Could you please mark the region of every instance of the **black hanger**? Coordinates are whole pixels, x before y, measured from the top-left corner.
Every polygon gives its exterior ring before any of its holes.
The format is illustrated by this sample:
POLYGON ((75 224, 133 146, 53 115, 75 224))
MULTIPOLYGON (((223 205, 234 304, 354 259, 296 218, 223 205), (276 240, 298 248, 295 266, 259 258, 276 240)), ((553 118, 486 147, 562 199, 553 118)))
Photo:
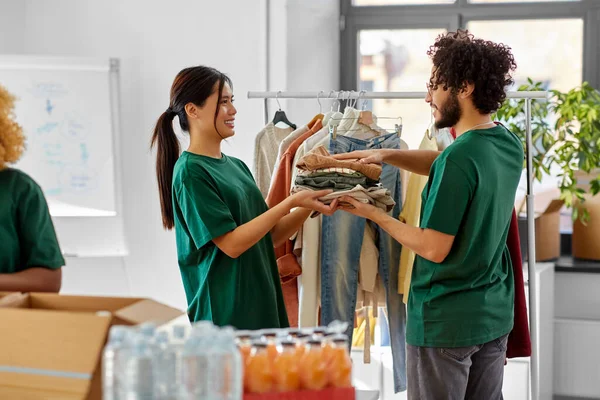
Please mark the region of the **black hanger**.
POLYGON ((278 98, 280 92, 278 92, 276 99, 279 107, 278 111, 276 111, 273 121, 274 126, 275 125, 280 122, 284 123, 295 130, 296 129, 296 125, 289 121, 284 111, 282 111, 278 98))

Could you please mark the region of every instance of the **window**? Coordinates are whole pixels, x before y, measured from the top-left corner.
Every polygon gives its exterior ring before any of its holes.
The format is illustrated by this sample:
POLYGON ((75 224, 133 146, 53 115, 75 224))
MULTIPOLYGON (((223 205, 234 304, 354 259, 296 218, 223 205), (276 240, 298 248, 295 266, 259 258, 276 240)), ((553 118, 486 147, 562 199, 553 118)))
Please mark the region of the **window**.
MULTIPOLYGON (((373 91, 425 91, 424 83, 430 75, 431 61, 425 52, 440 33, 461 28, 468 28, 475 36, 507 44, 512 48, 518 65, 515 75, 516 85, 524 84, 528 77, 543 83, 545 88, 566 91, 586 81, 600 89, 600 49, 595 44, 600 36, 600 14, 597 1, 583 0, 436 0, 428 1, 406 0, 343 0, 341 4, 343 19, 341 64, 342 90, 357 90, 365 87, 365 82, 372 82, 373 91), (361 6, 379 5, 375 10, 361 6)), ((412 149, 417 147, 430 121, 430 110, 422 100, 372 100, 374 113, 383 116, 403 116, 403 137, 412 149)))
POLYGON ((557 19, 553 20, 474 21, 469 22, 466 27, 476 36, 497 42, 501 42, 511 47, 517 63, 517 70, 515 76, 516 86, 525 83, 528 77, 537 82, 544 82, 549 89, 567 91, 581 84, 583 80, 583 39, 584 35, 582 19, 557 19))
MULTIPOLYGON (((430 60, 426 53, 428 47, 438 35, 446 32, 446 29, 432 29, 365 30, 359 31, 359 49, 362 62, 359 68, 359 87, 365 91, 368 86, 371 91, 423 91, 430 76, 431 66, 430 60), (372 64, 364 63, 365 59, 370 59, 372 64)), ((404 100, 386 100, 376 99, 369 103, 374 113, 381 117, 401 117, 403 126, 403 137, 411 148, 417 148, 430 121, 430 108, 424 101, 404 100)), ((391 128, 396 121, 382 119, 379 124, 383 128, 391 128)))

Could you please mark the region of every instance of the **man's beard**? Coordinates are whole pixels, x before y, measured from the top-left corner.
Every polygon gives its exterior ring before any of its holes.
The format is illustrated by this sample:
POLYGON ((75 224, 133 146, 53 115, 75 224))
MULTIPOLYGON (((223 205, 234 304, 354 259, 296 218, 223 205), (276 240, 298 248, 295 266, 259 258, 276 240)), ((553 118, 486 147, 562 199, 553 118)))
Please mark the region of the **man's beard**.
POLYGON ((440 120, 435 122, 435 126, 438 130, 452 127, 456 125, 460 119, 462 112, 461 108, 459 103, 457 94, 451 92, 445 104, 440 108, 438 110, 441 117, 440 120))

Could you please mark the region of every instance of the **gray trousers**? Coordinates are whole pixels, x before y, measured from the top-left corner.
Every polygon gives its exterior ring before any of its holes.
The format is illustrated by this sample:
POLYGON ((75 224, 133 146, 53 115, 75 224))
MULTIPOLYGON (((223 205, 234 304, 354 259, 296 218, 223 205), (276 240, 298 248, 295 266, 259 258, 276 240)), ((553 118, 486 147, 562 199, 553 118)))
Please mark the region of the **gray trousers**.
POLYGON ((455 348, 442 348, 420 347, 407 345, 407 392, 409 400, 503 400, 502 387, 508 334, 485 344, 467 347, 455 348))

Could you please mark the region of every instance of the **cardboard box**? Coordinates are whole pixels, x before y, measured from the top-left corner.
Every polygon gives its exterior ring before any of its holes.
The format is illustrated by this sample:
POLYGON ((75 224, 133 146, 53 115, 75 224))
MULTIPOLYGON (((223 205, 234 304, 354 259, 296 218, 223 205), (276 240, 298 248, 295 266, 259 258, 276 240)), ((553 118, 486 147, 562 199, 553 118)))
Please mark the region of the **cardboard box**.
POLYGON ((579 208, 585 207, 588 211, 590 215, 590 221, 585 226, 578 220, 573 223, 572 246, 573 257, 576 258, 590 260, 600 260, 600 246, 598 245, 600 236, 600 194, 591 197, 590 181, 600 174, 600 168, 589 174, 584 173, 580 171, 575 171, 575 176, 577 179, 577 187, 582 189, 586 192, 585 201, 582 205, 575 205, 579 208))
POLYGON ((590 220, 585 226, 578 220, 573 223, 572 244, 572 253, 574 258, 589 260, 600 260, 600 194, 595 196, 585 195, 586 201, 581 205, 588 210, 590 216, 590 220))
POLYGON ((180 316, 183 312, 148 299, 132 298, 69 296, 39 293, 19 294, 0 293, 0 390, 0 399, 39 400, 101 400, 101 356, 111 325, 135 325, 145 322, 154 322, 160 325, 180 316))
MULTIPOLYGON (((543 211, 535 214, 535 241, 536 261, 539 262, 555 260, 559 258, 561 253, 560 236, 560 211, 565 203, 561 200, 554 199, 550 201, 543 211)), ((527 259, 527 220, 526 216, 522 214, 519 218, 519 230, 523 259, 527 259)))

